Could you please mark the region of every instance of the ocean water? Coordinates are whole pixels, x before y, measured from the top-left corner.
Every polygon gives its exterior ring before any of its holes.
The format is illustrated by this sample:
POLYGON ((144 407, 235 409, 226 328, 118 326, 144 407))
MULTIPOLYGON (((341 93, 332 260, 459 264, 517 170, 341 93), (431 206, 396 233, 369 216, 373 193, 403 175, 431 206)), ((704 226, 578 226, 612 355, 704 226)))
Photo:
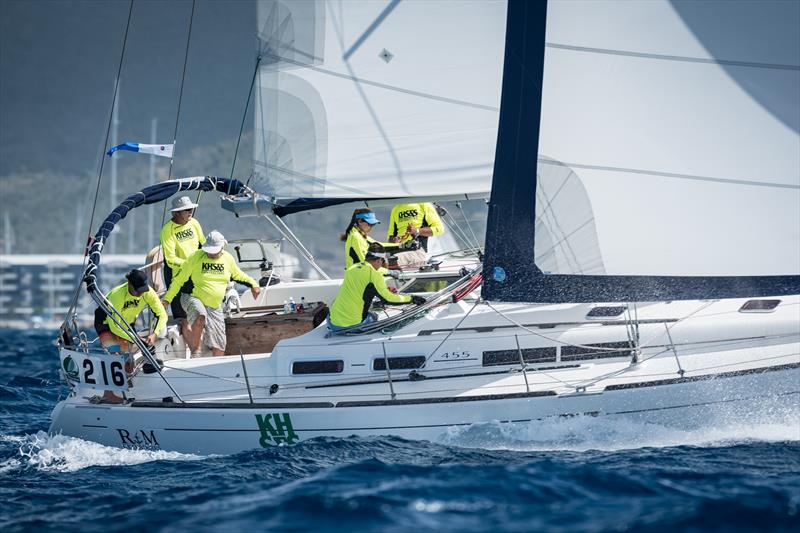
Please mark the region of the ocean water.
POLYGON ((139 527, 152 531, 229 531, 252 530, 289 531, 528 531, 751 530, 800 531, 800 413, 788 413, 783 419, 724 424, 692 433, 652 425, 613 423, 597 418, 559 420, 512 428, 489 425, 451 432, 435 443, 390 438, 313 439, 295 446, 252 451, 231 456, 200 456, 158 451, 122 450, 68 437, 47 435, 50 412, 63 389, 58 381, 53 332, 0 331, 0 529, 4 531, 129 531, 139 527))

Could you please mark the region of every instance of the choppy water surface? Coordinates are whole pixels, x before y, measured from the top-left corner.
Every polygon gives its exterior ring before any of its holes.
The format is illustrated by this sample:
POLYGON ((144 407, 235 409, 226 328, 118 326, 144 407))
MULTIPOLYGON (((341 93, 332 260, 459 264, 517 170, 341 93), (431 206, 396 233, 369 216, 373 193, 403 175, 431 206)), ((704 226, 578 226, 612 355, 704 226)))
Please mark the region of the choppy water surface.
POLYGON ((512 429, 491 425, 450 433, 436 443, 387 438, 316 439, 295 446, 253 451, 231 456, 201 456, 159 451, 120 450, 73 438, 47 435, 49 415, 61 391, 52 333, 0 331, 0 502, 0 530, 107 531, 137 528, 171 531, 291 530, 392 531, 434 530, 457 531, 591 531, 651 529, 797 530, 800 520, 800 412, 768 421, 725 422, 701 431, 686 432, 655 426, 608 421, 597 418, 560 420, 512 429))

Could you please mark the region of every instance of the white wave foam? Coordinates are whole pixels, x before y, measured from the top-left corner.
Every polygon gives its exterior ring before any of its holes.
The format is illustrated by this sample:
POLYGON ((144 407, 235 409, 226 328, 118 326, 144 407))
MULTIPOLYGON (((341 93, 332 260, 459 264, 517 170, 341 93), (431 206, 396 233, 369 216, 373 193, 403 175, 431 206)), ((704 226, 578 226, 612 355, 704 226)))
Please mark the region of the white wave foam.
POLYGON ((32 467, 45 471, 71 472, 94 466, 129 466, 157 460, 189 461, 203 459, 207 457, 197 455, 155 450, 139 450, 110 447, 93 442, 62 435, 50 435, 41 431, 37 433, 20 437, 1 435, 0 439, 18 444, 20 457, 16 459, 11 459, 0 465, 0 473, 18 467, 32 467))
POLYGON ((489 449, 503 449, 519 451, 581 451, 594 450, 611 451, 651 447, 693 446, 714 447, 750 442, 767 442, 800 441, 800 413, 796 412, 768 420, 719 420, 713 424, 687 429, 621 418, 580 416, 572 418, 556 418, 533 422, 511 424, 498 422, 464 427, 451 428, 440 440, 442 444, 489 449))

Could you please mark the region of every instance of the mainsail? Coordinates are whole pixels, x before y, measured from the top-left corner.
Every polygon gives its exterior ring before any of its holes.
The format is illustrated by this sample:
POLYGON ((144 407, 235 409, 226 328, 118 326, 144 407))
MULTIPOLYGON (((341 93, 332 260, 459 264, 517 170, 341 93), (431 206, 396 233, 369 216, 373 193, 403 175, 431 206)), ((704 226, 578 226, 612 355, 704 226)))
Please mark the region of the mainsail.
POLYGON ((797 26, 800 10, 796 2, 746 2, 676 3, 655 0, 643 2, 594 1, 586 2, 510 3, 502 105, 487 243, 485 298, 512 301, 583 301, 705 298, 800 293, 800 102, 800 31, 797 26), (535 168, 566 166, 576 173, 585 188, 596 221, 599 245, 608 275, 588 276, 563 262, 554 268, 539 261, 550 244, 534 236, 537 204, 543 200, 535 168))

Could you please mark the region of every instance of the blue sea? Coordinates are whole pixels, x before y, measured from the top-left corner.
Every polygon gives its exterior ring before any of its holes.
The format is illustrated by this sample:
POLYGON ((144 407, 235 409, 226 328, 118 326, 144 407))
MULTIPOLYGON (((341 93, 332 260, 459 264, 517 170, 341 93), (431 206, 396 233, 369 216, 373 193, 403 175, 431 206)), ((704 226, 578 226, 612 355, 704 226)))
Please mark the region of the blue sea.
POLYGON ((17 531, 233 531, 256 530, 285 531, 578 531, 749 530, 800 531, 800 413, 790 413, 779 420, 714 423, 702 431, 686 432, 656 426, 613 423, 597 418, 561 420, 510 429, 491 425, 448 434, 439 442, 420 442, 387 437, 308 440, 296 446, 253 451, 230 456, 200 456, 158 451, 121 450, 73 438, 47 435, 50 413, 63 389, 58 380, 53 332, 0 331, 0 531, 17 531))

